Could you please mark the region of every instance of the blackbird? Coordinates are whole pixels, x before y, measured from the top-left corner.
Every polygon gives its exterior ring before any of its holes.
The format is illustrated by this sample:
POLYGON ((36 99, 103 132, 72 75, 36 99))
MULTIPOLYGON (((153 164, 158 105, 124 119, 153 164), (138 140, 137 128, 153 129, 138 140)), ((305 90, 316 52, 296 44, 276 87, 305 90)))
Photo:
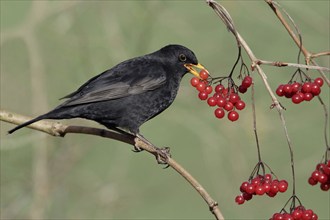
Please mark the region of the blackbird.
POLYGON ((190 49, 180 45, 167 45, 159 50, 149 54, 124 61, 87 81, 74 92, 62 98, 67 100, 46 114, 41 115, 14 128, 7 132, 12 133, 21 128, 43 119, 59 119, 82 118, 95 121, 103 125, 109 129, 143 138, 139 131, 139 127, 145 122, 158 115, 171 105, 177 94, 181 79, 188 71, 198 77, 199 75, 195 68, 202 69, 206 69, 200 64, 199 64, 195 55, 190 49))

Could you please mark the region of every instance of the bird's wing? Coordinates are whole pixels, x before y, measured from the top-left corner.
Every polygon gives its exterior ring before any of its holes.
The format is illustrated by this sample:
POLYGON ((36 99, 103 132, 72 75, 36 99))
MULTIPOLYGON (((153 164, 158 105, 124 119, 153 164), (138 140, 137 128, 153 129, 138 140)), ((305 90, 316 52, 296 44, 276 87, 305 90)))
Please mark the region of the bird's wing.
POLYGON ((62 105, 68 106, 77 105, 110 100, 122 98, 131 95, 139 94, 148 91, 157 89, 166 82, 166 75, 164 69, 160 67, 156 68, 152 63, 138 63, 135 65, 121 65, 121 64, 89 80, 75 92, 63 98, 71 98, 62 105))

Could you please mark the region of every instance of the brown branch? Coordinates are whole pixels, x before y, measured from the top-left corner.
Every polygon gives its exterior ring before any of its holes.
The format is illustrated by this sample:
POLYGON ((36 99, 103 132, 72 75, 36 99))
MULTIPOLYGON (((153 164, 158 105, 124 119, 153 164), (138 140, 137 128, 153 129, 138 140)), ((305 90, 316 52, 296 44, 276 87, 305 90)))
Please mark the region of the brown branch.
MULTIPOLYGON (((330 53, 329 51, 313 54, 310 52, 302 45, 300 40, 292 29, 289 24, 286 20, 281 12, 278 7, 279 5, 280 4, 273 0, 265 0, 265 1, 270 7, 280 21, 283 25, 295 43, 300 49, 304 55, 305 56, 306 64, 310 65, 310 63, 315 66, 318 64, 312 59, 320 56, 329 55, 330 53)), ((330 79, 327 78, 325 73, 320 69, 318 69, 318 70, 320 74, 330 88, 330 79)), ((286 14, 292 22, 293 22, 292 18, 286 13, 286 14)))
MULTIPOLYGON (((108 130, 98 128, 78 126, 65 125, 61 123, 57 122, 52 122, 43 120, 32 124, 28 126, 29 128, 43 132, 53 136, 59 137, 63 137, 67 134, 85 134, 98 136, 115 140, 129 144, 146 151, 156 156, 158 153, 153 146, 141 139, 132 135, 125 135, 121 134, 108 130)), ((172 168, 177 172, 191 184, 194 189, 198 192, 208 205, 210 210, 217 220, 224 218, 220 210, 216 201, 212 199, 208 192, 204 188, 194 177, 177 162, 173 158, 169 157, 166 161, 168 166, 172 168)), ((31 119, 31 118, 21 115, 3 110, 0 110, 0 121, 8 122, 9 123, 18 125, 22 123, 31 119)))
POLYGON ((316 58, 322 56, 330 56, 330 51, 326 51, 322 52, 311 54, 310 58, 313 59, 311 58, 316 58))
POLYGON ((257 63, 259 65, 263 64, 264 65, 268 65, 278 67, 294 67, 298 68, 313 69, 317 70, 330 71, 330 68, 318 66, 319 65, 307 65, 295 63, 289 63, 285 62, 277 61, 276 62, 272 61, 258 60, 257 63))

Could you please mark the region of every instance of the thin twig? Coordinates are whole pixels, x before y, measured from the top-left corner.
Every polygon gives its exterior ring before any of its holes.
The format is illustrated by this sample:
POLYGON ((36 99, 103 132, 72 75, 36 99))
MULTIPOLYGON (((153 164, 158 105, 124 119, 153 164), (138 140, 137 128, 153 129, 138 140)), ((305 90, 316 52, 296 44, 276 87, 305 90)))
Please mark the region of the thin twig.
MULTIPOLYGON (((57 122, 52 122, 43 120, 32 124, 27 127, 36 130, 41 131, 50 135, 58 137, 64 137, 65 135, 70 133, 74 134, 85 134, 94 135, 115 140, 129 144, 142 149, 154 155, 158 154, 157 153, 154 147, 150 145, 142 140, 132 135, 125 135, 121 134, 111 131, 103 129, 90 127, 78 126, 70 126, 57 122)), ((201 196, 207 204, 210 210, 217 220, 224 219, 224 218, 218 206, 218 204, 209 194, 199 182, 186 170, 177 162, 172 158, 168 158, 166 162, 172 168, 188 181, 193 187, 201 196)), ((14 113, 3 110, 0 110, 0 121, 4 121, 9 123, 18 125, 22 123, 31 119, 31 118, 14 113)))

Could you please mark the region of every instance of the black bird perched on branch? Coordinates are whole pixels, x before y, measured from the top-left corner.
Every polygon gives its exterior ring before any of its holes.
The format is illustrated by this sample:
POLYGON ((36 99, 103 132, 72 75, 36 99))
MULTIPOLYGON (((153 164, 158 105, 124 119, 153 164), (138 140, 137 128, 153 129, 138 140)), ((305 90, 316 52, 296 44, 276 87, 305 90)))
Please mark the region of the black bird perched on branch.
POLYGON ((141 138, 143 138, 139 133, 139 127, 145 122, 156 116, 170 106, 175 99, 182 77, 188 72, 190 72, 199 78, 198 72, 193 68, 205 69, 202 65, 198 63, 197 59, 194 53, 186 47, 179 45, 168 45, 153 53, 127 60, 100 74, 92 78, 85 83, 76 91, 64 97, 68 100, 49 112, 39 116, 16 127, 9 131, 10 134, 21 128, 43 119, 59 119, 82 118, 93 120, 105 126, 109 129, 122 133, 129 133, 141 138))

